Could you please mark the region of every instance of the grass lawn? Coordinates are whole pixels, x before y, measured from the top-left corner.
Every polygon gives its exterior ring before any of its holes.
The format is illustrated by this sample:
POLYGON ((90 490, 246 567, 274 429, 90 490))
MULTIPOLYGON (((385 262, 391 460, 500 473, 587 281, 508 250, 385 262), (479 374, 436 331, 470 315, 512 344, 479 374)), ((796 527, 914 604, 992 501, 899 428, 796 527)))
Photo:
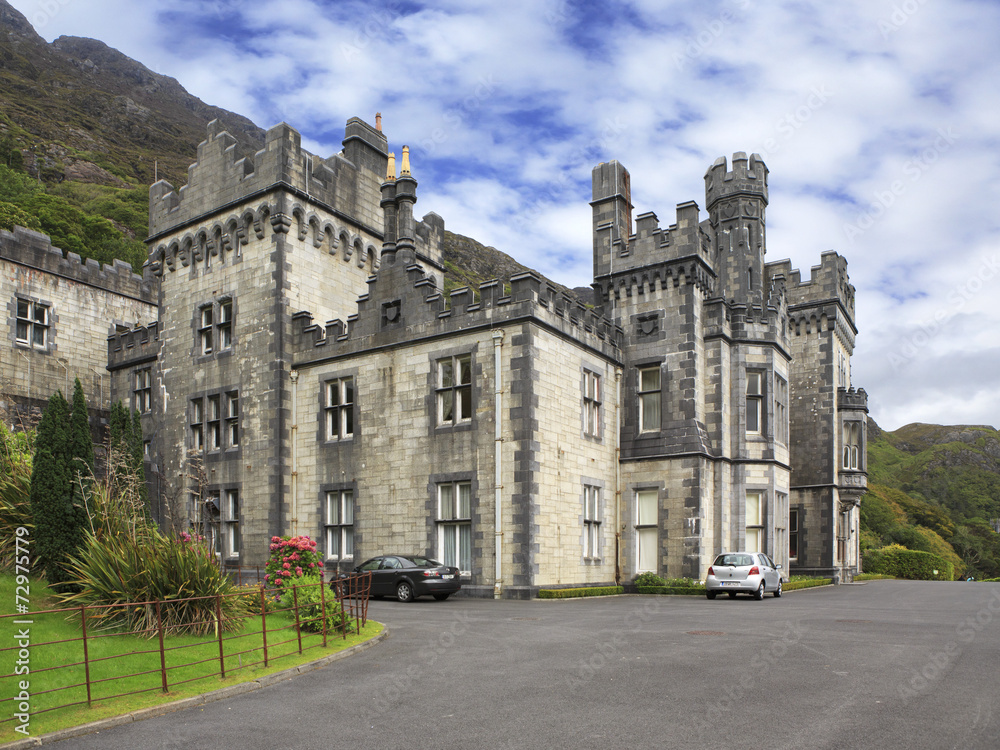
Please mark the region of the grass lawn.
MULTIPOLYGON (((0 618, 0 700, 19 695, 19 681, 27 679, 30 683, 30 736, 38 735, 231 686, 326 656, 371 639, 384 629, 381 624, 369 621, 360 634, 349 634, 346 640, 339 634, 327 635, 327 648, 322 647, 322 635, 302 632, 303 653, 299 655, 299 636, 294 627, 294 614, 275 613, 267 616, 268 667, 263 664, 262 622, 259 615, 249 617, 241 630, 224 634, 223 648, 226 679, 219 678, 220 664, 219 642, 216 636, 166 636, 164 642, 169 693, 162 693, 161 659, 158 636, 147 638, 92 630, 88 621, 87 644, 91 687, 92 707, 88 707, 79 614, 62 612, 33 616, 31 625, 15 624, 12 619, 0 618), (14 675, 18 654, 15 636, 20 629, 29 629, 31 644, 28 675, 14 675), (54 707, 75 703, 83 704, 45 711, 54 707)), ((0 719, 9 719, 0 725, 0 744, 25 737, 13 728, 21 723, 9 720, 16 708, 9 702, 0 704, 0 719)), ((15 584, 13 576, 0 575, 0 615, 15 611, 15 584)), ((42 581, 31 581, 31 611, 57 606, 42 581)))

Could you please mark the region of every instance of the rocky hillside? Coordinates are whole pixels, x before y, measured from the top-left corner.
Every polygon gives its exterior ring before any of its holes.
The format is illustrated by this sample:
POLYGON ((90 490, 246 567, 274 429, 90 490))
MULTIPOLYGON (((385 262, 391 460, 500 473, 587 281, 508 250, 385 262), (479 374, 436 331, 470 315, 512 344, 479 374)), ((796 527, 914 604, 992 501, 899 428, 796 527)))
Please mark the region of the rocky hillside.
POLYGON ((181 185, 185 180, 187 167, 194 159, 197 144, 204 139, 206 123, 218 117, 244 149, 252 153, 263 145, 263 131, 247 118, 207 104, 186 92, 175 79, 157 73, 97 40, 63 36, 50 44, 38 35, 20 12, 0 0, 0 157, 13 167, 20 151, 24 169, 33 176, 54 183, 65 179, 124 187, 128 184, 147 186, 153 182, 155 161, 159 176, 181 185))

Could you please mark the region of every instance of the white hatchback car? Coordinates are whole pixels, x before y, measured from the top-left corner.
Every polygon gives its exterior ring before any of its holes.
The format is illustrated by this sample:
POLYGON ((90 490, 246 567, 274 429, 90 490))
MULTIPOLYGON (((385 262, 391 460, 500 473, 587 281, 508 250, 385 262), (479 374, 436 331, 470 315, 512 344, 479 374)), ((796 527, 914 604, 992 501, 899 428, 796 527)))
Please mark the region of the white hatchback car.
POLYGON ((734 552, 719 554, 708 570, 705 585, 707 599, 714 599, 719 592, 726 592, 731 599, 738 593, 752 594, 756 599, 761 600, 766 592, 773 593, 774 597, 780 597, 782 593, 781 565, 776 565, 766 554, 757 552, 734 552))

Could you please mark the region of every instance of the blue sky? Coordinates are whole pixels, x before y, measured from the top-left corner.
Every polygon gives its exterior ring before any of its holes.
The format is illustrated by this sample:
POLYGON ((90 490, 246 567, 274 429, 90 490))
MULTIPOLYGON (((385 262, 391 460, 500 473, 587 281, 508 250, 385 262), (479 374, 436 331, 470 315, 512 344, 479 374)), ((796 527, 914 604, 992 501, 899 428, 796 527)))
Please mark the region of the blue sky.
POLYGON ((629 168, 636 212, 655 211, 663 226, 674 222, 674 205, 692 199, 704 206, 704 172, 717 157, 739 151, 761 153, 769 168, 768 261, 790 258, 806 277, 824 250, 845 254, 857 295, 858 340, 853 365, 853 383, 868 390, 874 419, 890 430, 914 421, 1000 425, 1000 176, 1000 3, 978 0, 843 0, 839 2, 736 0, 714 2, 517 0, 417 2, 319 2, 315 0, 146 0, 12 0, 48 41, 64 34, 95 37, 168 76, 205 101, 244 114, 265 128, 284 120, 301 132, 306 148, 325 156, 338 152, 346 119, 380 112, 392 148, 411 145, 414 174, 420 182, 418 215, 435 210, 450 229, 497 247, 562 284, 588 285, 591 277, 590 172, 595 163, 616 158, 629 168))

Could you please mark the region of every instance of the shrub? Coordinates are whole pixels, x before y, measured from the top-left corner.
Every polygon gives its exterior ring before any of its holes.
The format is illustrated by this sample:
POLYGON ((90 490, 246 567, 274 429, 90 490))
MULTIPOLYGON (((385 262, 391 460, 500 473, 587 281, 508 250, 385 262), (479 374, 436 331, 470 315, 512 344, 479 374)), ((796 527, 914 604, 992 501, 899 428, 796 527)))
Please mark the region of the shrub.
POLYGON ((313 576, 321 577, 324 567, 322 557, 316 551, 316 542, 307 536, 283 537, 274 536, 271 540, 269 558, 265 568, 265 582, 267 586, 277 590, 277 598, 281 598, 281 593, 290 582, 298 584, 298 579, 313 576))
MULTIPOLYGON (((34 433, 13 433, 0 421, 0 568, 15 569, 17 529, 22 527, 31 530, 33 526, 30 502, 30 484, 34 433)), ((40 562, 32 549, 30 562, 38 569, 40 562)))
MULTIPOLYGON (((260 615, 262 609, 261 586, 253 584, 247 584, 233 588, 233 592, 239 595, 239 599, 247 613, 251 615, 260 615)), ((277 608, 277 603, 272 592, 264 588, 263 605, 264 614, 268 614, 274 612, 277 608)))
POLYGON ((863 557, 864 573, 878 573, 895 577, 913 580, 954 580, 954 568, 951 562, 931 553, 905 549, 899 545, 890 545, 879 550, 870 550, 863 557))
POLYGON ((152 527, 140 526, 137 534, 113 533, 99 539, 90 530, 81 553, 70 562, 70 571, 76 575, 72 582, 81 590, 61 598, 66 605, 126 605, 99 610, 95 618, 99 627, 123 629, 151 637, 156 633, 157 623, 156 608, 148 602, 162 601, 160 614, 165 630, 179 633, 202 634, 238 629, 247 611, 242 597, 228 596, 234 588, 230 580, 220 570, 214 555, 203 543, 196 540, 166 537, 152 527), (216 618, 216 595, 220 595, 221 621, 216 618))
MULTIPOLYGON (((295 591, 294 597, 299 609, 299 625, 301 630, 318 633, 323 632, 323 603, 325 598, 326 618, 326 632, 353 632, 353 623, 343 611, 332 592, 323 590, 324 585, 319 575, 312 575, 303 577, 294 581, 295 591)), ((291 603, 291 598, 286 592, 286 603, 291 603)))
POLYGON ((650 572, 645 572, 637 575, 634 580, 634 585, 637 587, 662 586, 667 585, 665 580, 657 574, 650 572))

